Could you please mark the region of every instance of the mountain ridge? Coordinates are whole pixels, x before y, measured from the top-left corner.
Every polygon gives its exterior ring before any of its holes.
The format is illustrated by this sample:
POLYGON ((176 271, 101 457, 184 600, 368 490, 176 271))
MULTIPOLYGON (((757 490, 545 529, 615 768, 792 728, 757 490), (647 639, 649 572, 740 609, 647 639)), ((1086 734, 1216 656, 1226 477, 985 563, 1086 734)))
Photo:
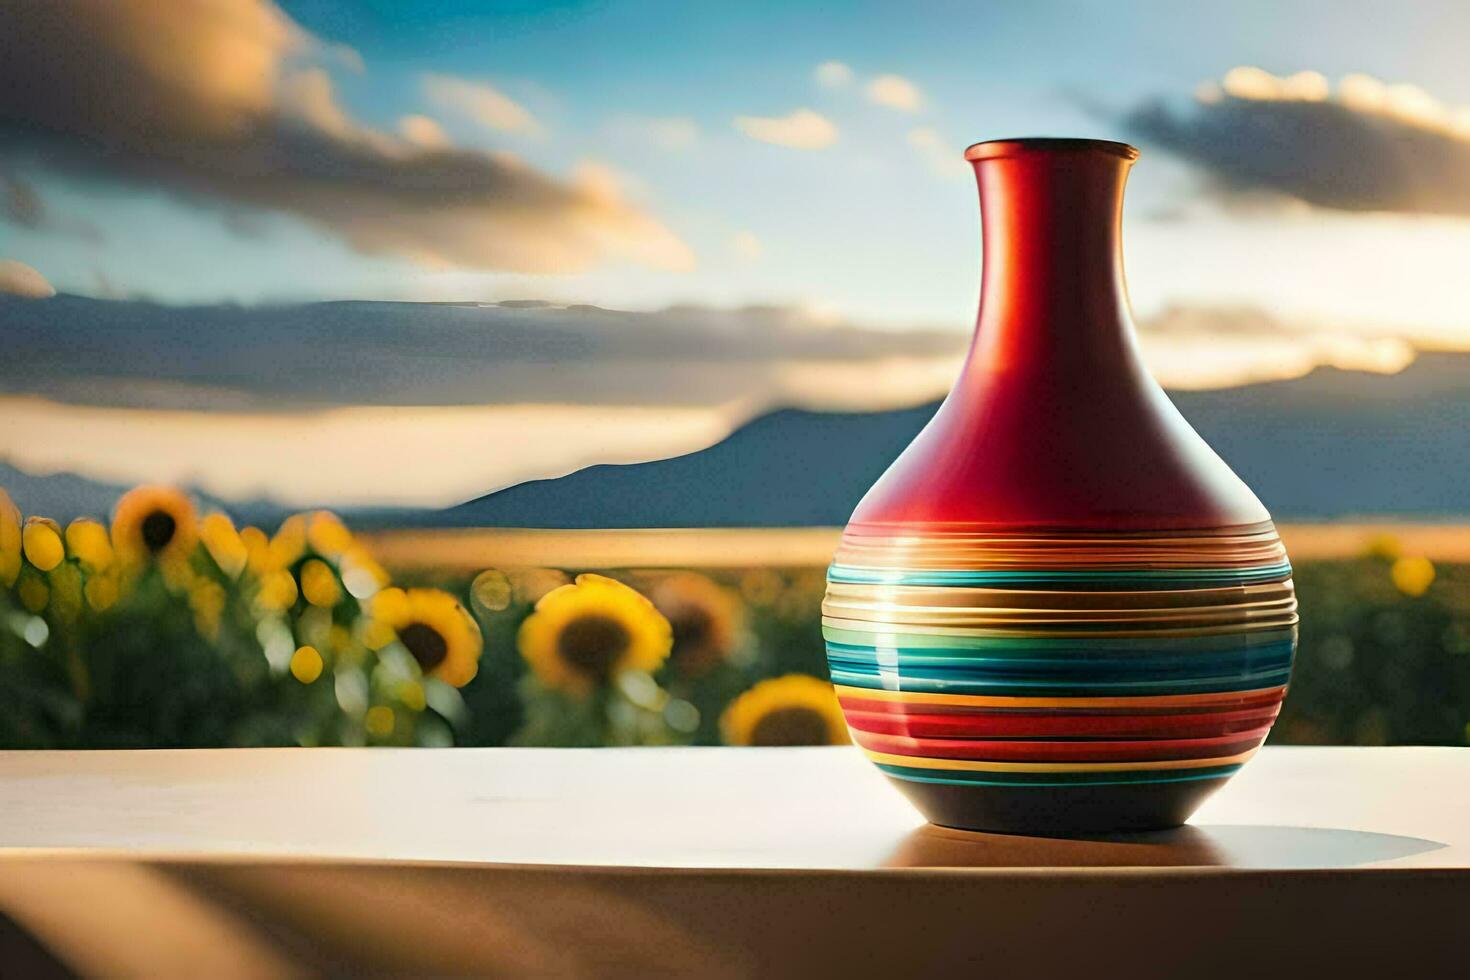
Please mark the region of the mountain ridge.
MULTIPOLYGON (((1279 519, 1323 520, 1365 515, 1422 518, 1470 515, 1470 362, 1470 353, 1426 352, 1397 374, 1377 374, 1325 366, 1294 379, 1266 381, 1226 389, 1170 391, 1170 398, 1206 440, 1258 494, 1279 519)), ((930 418, 940 401, 905 409, 866 413, 779 409, 753 419, 719 444, 685 455, 644 463, 590 466, 559 478, 522 483, 442 511, 436 522, 447 526, 539 526, 559 528, 712 527, 841 525, 865 491, 930 418)))
MULTIPOLYGON (((1349 518, 1460 519, 1470 512, 1470 353, 1428 350, 1401 372, 1386 375, 1322 366, 1300 377, 1211 390, 1172 390, 1169 395, 1184 415, 1254 490, 1278 519, 1318 521, 1349 518)), ((359 526, 583 528, 825 526, 844 524, 856 502, 936 410, 939 401, 879 413, 781 408, 757 415, 715 445, 682 455, 639 463, 595 464, 562 476, 520 483, 444 509, 365 508, 340 511, 359 526)), ((0 480, 25 511, 65 519, 82 514, 105 515, 122 487, 69 473, 32 475, 0 460, 0 480)), ((269 500, 226 501, 198 494, 238 518, 268 525, 293 510, 269 500)))

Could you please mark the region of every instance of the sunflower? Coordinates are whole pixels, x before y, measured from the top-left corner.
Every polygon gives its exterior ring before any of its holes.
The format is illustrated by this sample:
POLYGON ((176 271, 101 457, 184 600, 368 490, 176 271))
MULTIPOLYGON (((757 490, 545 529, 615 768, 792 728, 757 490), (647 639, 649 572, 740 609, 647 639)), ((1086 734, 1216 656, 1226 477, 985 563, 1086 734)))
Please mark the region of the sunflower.
POLYGON ((388 588, 377 593, 372 600, 372 617, 394 631, 397 639, 418 664, 424 674, 438 678, 456 687, 462 687, 475 677, 483 644, 478 624, 452 595, 437 589, 417 588, 406 589, 388 588))
POLYGON ((0 488, 0 584, 8 588, 14 585, 20 570, 23 547, 22 540, 23 536, 20 510, 4 490, 0 488))
POLYGON ((355 599, 367 599, 391 581, 388 573, 366 548, 358 543, 352 541, 338 557, 339 572, 344 587, 355 599))
POLYGON ((533 613, 522 622, 518 636, 519 649, 540 680, 547 686, 581 694, 627 670, 655 671, 668 656, 672 641, 671 625, 650 601, 628 585, 600 575, 582 574, 573 583, 557 587, 540 598, 533 613))
POLYGON ((268 611, 283 612, 294 606, 298 597, 298 586, 295 578, 288 569, 275 569, 265 573, 260 577, 255 598, 257 605, 268 611))
POLYGON ((312 549, 322 556, 335 560, 341 557, 354 543, 350 532, 337 515, 329 511, 321 510, 308 515, 306 529, 307 540, 312 549))
POLYGON ((239 531, 240 540, 244 546, 247 558, 246 565, 247 569, 259 577, 272 569, 270 549, 270 537, 258 527, 248 526, 239 531))
POLYGON ((342 593, 336 575, 327 563, 315 557, 304 562, 300 570, 300 591, 310 604, 318 607, 330 609, 340 601, 342 593))
POLYGON ((672 632, 672 646, 669 661, 681 673, 689 677, 703 676, 730 656, 738 642, 742 625, 742 607, 734 594, 703 575, 687 572, 667 576, 658 582, 651 595, 654 604, 669 622, 672 632))
POLYGON ((69 524, 65 533, 66 548, 69 555, 77 560, 87 573, 97 573, 107 568, 112 564, 114 553, 107 529, 100 522, 87 518, 78 518, 69 524))
POLYGON ((724 741, 731 745, 779 746, 846 744, 849 739, 840 706, 830 683, 807 675, 791 674, 779 678, 764 680, 741 695, 726 708, 721 720, 724 741))
POLYGON ((124 494, 115 505, 112 527, 113 545, 119 557, 130 563, 152 560, 171 561, 186 557, 195 546, 195 510, 188 498, 175 489, 158 486, 140 486, 124 494))
POLYGON ((214 512, 204 517, 199 523, 199 535, 212 559, 221 571, 231 579, 237 578, 246 566, 249 555, 248 548, 230 517, 224 513, 214 512))
POLYGON ((1394 561, 1390 569, 1390 576, 1395 586, 1405 595, 1411 597, 1422 596, 1429 588, 1436 576, 1436 571, 1432 562, 1427 558, 1417 556, 1413 557, 1401 557, 1394 561))
POLYGON ((27 519, 22 531, 23 550, 26 558, 34 567, 43 572, 49 572, 56 568, 65 559, 65 548, 60 527, 55 521, 46 518, 33 516, 27 519))

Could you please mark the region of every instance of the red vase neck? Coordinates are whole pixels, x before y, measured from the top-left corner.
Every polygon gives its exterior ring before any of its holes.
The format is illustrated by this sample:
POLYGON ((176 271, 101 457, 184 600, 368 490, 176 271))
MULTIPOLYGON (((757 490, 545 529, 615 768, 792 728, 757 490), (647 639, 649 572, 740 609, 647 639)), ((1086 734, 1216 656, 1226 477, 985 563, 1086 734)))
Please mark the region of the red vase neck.
POLYGON ((1124 182, 1136 154, 1097 149, 1100 144, 1081 141, 1049 141, 1039 150, 1032 141, 979 144, 969 152, 978 180, 983 220, 983 254, 982 297, 974 347, 964 377, 1023 371, 1049 375, 1088 374, 1136 362, 1122 269, 1120 224, 1124 182))
POLYGON ((993 529, 1159 530, 1245 526, 1269 519, 1257 499, 1188 425, 1147 372, 1137 350, 1121 267, 1121 213, 1124 184, 1137 151, 1123 144, 1088 140, 1011 140, 977 144, 965 154, 975 165, 982 209, 984 257, 981 300, 976 332, 963 372, 935 418, 857 507, 854 523, 957 523, 993 529))

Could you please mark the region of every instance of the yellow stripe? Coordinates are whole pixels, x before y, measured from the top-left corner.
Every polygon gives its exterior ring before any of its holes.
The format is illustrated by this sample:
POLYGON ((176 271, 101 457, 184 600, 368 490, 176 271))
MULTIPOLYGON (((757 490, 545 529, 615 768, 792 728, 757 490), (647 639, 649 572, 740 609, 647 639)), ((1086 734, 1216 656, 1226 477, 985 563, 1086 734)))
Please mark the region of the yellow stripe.
POLYGON ((840 699, 856 699, 921 704, 986 707, 1043 708, 1110 708, 1191 707, 1231 702, 1269 692, 1285 692, 1285 686, 1251 690, 1185 695, 1056 698, 1052 697, 1010 697, 891 691, 836 685, 835 690, 840 699))
POLYGON ((1044 628, 951 626, 930 624, 882 622, 875 620, 856 620, 823 615, 823 626, 883 636, 905 634, 1018 638, 1047 638, 1061 636, 1068 638, 1149 638, 1233 635, 1285 629, 1297 625, 1300 619, 1294 611, 1289 614, 1279 613, 1268 617, 1200 627, 1154 627, 1143 621, 1118 622, 1112 629, 1090 629, 1076 625, 1068 626, 1063 633, 1053 626, 1044 628))
POLYGON ((1205 768, 1243 763, 1255 754, 1255 749, 1231 756, 1201 759, 1166 760, 1135 762, 1081 763, 1069 762, 1043 763, 1001 762, 904 756, 865 750, 865 754, 876 763, 913 768, 948 770, 1009 772, 1091 772, 1172 769, 1205 768))

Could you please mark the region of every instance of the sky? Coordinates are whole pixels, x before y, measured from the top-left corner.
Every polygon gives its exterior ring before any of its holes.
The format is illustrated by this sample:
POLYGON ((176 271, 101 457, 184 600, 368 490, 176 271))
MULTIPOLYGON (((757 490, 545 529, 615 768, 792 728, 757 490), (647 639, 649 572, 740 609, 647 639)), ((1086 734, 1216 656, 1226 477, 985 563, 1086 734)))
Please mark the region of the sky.
MULTIPOLYGON (((387 0, 22 0, 0 13, 0 291, 197 307, 248 306, 265 335, 278 304, 340 299, 482 304, 529 301, 619 309, 656 332, 681 315, 692 332, 758 333, 774 310, 832 340, 831 369, 846 378, 881 363, 889 379, 868 407, 939 394, 973 320, 980 262, 978 205, 963 146, 999 136, 1060 135, 1129 140, 1141 148, 1124 211, 1129 288, 1153 370, 1171 386, 1201 387, 1300 374, 1320 364, 1396 371, 1421 347, 1470 348, 1461 282, 1470 247, 1470 8, 1458 3, 935 3, 391 2, 387 0), (896 369, 894 350, 860 339, 866 331, 912 336, 917 352, 896 369)), ((649 357, 614 356, 502 396, 483 384, 461 399, 429 393, 414 410, 460 412, 445 434, 486 426, 468 407, 523 420, 537 405, 560 412, 566 454, 533 466, 467 471, 416 502, 570 467, 615 444, 617 458, 650 456, 714 438, 747 415, 777 402, 851 406, 854 384, 792 383, 812 363, 771 347, 754 398, 723 391, 692 402, 649 357), (611 435, 609 407, 668 410, 668 433, 639 415, 611 435), (592 399, 618 371, 642 396, 592 399)), ((126 391, 97 368, 105 402, 7 380, 2 397, 24 397, 29 423, 0 426, 0 455, 38 469, 68 468, 135 480, 150 466, 234 492, 271 486, 293 499, 341 498, 348 479, 292 488, 263 466, 231 478, 197 452, 164 467, 159 450, 136 447, 127 466, 98 462, 135 424, 61 459, 35 433, 76 420, 66 412, 156 411, 179 432, 252 430, 259 406, 200 371, 126 391)), ((359 409, 377 402, 341 394, 331 405, 359 409)))

